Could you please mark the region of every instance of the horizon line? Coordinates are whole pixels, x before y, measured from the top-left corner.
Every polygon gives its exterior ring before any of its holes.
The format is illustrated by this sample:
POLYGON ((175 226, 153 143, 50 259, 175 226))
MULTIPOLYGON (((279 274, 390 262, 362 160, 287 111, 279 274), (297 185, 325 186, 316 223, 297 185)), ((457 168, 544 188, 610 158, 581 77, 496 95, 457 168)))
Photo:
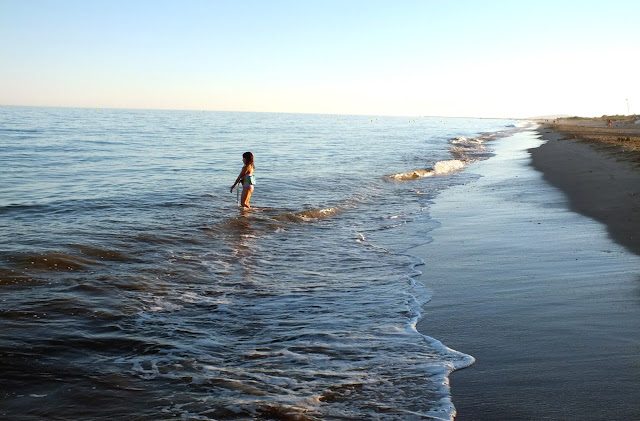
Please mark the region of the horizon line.
POLYGON ((0 107, 15 107, 38 108, 82 109, 91 110, 89 109, 101 110, 146 111, 178 111, 201 112, 217 112, 240 113, 282 114, 317 115, 340 116, 388 117, 425 118, 443 118, 466 119, 522 120, 530 120, 540 117, 530 117, 526 118, 518 117, 487 117, 465 116, 427 115, 384 114, 372 114, 313 112, 268 111, 229 110, 202 109, 180 108, 147 108, 125 107, 104 107, 82 106, 66 106, 44 105, 5 104, 4 104, 0 104, 0 107))

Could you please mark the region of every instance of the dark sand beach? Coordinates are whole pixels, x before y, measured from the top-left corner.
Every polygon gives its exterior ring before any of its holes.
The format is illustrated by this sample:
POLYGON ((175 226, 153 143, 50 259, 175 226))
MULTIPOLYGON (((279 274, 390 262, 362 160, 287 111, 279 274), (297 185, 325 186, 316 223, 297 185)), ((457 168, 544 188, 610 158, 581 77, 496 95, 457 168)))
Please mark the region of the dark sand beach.
POLYGON ((543 139, 547 140, 546 144, 531 151, 533 167, 544 174, 546 180, 566 193, 572 209, 597 220, 607 226, 609 234, 614 240, 640 255, 640 124, 619 124, 612 127, 605 127, 604 122, 585 120, 561 120, 559 124, 543 127, 540 131, 543 139))
POLYGON ((430 215, 443 224, 433 232, 434 241, 413 251, 424 259, 427 268, 421 280, 434 292, 418 330, 476 358, 476 364, 451 374, 451 389, 458 420, 640 420, 640 266, 638 234, 638 204, 640 173, 625 146, 562 139, 569 136, 551 127, 541 127, 538 133, 531 131, 497 141, 493 146, 497 156, 468 168, 482 176, 477 181, 448 190, 436 199, 430 215))

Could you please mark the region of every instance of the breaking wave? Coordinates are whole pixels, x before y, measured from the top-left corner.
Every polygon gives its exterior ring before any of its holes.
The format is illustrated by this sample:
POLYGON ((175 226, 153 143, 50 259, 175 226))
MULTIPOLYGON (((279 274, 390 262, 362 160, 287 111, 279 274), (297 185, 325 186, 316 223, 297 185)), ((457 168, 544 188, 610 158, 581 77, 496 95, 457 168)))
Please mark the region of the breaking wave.
POLYGON ((461 136, 453 138, 449 140, 450 148, 451 153, 455 159, 440 161, 435 164, 432 168, 422 169, 411 169, 413 170, 388 175, 387 178, 400 181, 406 181, 421 178, 448 174, 459 170, 474 162, 487 159, 493 155, 491 149, 485 145, 486 142, 513 135, 514 133, 522 130, 529 126, 526 122, 506 126, 507 130, 489 133, 485 133, 477 137, 471 137, 461 136))
POLYGON ((295 213, 283 213, 277 218, 280 220, 296 222, 309 222, 317 220, 327 219, 333 217, 346 209, 344 206, 333 206, 328 208, 318 209, 313 209, 302 211, 295 213))
POLYGON ((395 180, 402 181, 411 180, 419 178, 448 174, 459 170, 465 167, 467 164, 461 160, 453 159, 454 160, 439 161, 431 169, 416 169, 404 172, 388 175, 387 177, 395 180))

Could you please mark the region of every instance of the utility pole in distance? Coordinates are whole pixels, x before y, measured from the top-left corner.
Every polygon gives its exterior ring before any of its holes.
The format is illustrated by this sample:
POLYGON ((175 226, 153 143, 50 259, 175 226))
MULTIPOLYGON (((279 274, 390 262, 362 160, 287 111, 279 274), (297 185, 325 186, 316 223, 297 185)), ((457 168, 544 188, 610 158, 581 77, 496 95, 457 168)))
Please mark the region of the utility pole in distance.
POLYGON ((627 115, 630 115, 629 106, 629 100, 628 98, 626 99, 627 105, 627 115))

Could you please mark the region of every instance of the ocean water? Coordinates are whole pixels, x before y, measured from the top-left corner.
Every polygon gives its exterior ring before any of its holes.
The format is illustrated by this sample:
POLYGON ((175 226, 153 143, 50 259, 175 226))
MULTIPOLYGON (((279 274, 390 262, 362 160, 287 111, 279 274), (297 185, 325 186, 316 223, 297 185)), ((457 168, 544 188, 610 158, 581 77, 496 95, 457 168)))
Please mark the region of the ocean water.
POLYGON ((491 157, 490 140, 518 131, 518 123, 507 120, 379 117, 248 113, 0 107, 0 419, 202 419, 384 420, 451 419, 455 413, 448 385, 448 374, 472 363, 474 358, 416 331, 415 326, 430 298, 430 289, 413 278, 427 267, 407 250, 430 241, 429 232, 439 224, 429 217, 429 206, 441 191, 477 177, 464 169, 469 163, 491 157), (256 185, 251 210, 239 209, 237 194, 228 192, 242 166, 241 154, 247 150, 255 153, 256 185))

